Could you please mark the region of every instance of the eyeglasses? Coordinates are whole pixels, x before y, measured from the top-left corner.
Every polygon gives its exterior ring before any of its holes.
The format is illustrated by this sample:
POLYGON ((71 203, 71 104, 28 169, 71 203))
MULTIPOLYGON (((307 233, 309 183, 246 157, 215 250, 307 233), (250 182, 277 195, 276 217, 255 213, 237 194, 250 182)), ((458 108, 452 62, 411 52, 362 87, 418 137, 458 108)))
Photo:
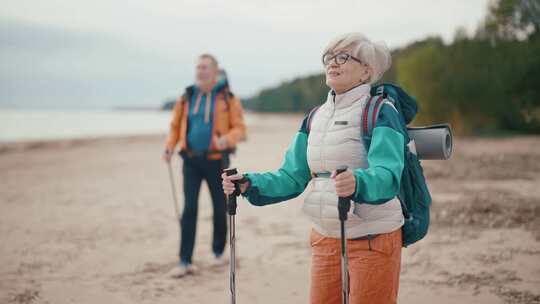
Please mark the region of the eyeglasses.
POLYGON ((333 59, 335 63, 339 65, 345 64, 349 59, 352 59, 357 62, 361 64, 363 64, 363 62, 357 58, 351 55, 344 53, 339 53, 334 55, 330 53, 325 53, 322 58, 322 64, 326 66, 330 64, 333 59))

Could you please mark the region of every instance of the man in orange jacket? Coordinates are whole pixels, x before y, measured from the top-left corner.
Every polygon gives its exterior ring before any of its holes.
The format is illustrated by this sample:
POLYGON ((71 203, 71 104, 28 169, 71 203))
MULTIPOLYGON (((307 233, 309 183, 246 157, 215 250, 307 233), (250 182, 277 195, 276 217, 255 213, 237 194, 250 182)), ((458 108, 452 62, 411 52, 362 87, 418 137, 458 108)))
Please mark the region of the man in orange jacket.
POLYGON ((227 264, 227 260, 223 256, 226 243, 227 225, 226 218, 225 197, 221 187, 221 171, 228 166, 229 154, 234 151, 236 144, 246 137, 246 128, 243 117, 243 112, 240 100, 230 92, 226 77, 219 79, 219 64, 213 55, 205 54, 198 57, 196 68, 196 84, 188 87, 183 95, 178 98, 173 111, 173 115, 163 159, 169 163, 177 145, 180 147, 180 154, 183 159, 183 172, 184 208, 180 224, 181 228, 180 257, 179 264, 169 273, 174 277, 181 277, 197 271, 192 262, 192 258, 195 242, 196 223, 198 210, 198 198, 202 179, 206 180, 211 194, 214 212, 213 217, 213 235, 212 248, 215 258, 212 264, 216 266, 227 264))

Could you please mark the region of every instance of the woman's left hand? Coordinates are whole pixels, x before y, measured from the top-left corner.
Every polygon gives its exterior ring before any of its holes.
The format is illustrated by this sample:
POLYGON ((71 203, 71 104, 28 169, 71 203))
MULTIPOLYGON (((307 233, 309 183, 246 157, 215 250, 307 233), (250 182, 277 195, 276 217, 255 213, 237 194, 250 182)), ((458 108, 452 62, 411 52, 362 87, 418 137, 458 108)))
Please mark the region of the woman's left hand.
POLYGON ((351 170, 347 169, 347 170, 341 173, 336 175, 336 170, 333 171, 331 176, 335 181, 335 186, 338 197, 349 197, 353 195, 355 191, 356 185, 356 178, 351 170))

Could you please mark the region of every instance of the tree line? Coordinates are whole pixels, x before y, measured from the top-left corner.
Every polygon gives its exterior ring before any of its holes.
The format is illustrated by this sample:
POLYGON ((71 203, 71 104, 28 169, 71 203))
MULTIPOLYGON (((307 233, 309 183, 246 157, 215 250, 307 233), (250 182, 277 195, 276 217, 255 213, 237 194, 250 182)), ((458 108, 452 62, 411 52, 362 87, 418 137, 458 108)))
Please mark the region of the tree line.
MULTIPOLYGON (((413 123, 418 125, 431 123, 450 122, 457 133, 468 134, 501 130, 530 133, 540 133, 540 31, 540 0, 501 0, 490 2, 487 15, 474 34, 468 35, 464 29, 457 29, 453 41, 445 44, 440 37, 430 37, 392 51, 393 59, 392 68, 386 73, 381 82, 397 83, 418 100, 420 110, 419 114, 413 123)), ((273 88, 265 89, 255 96, 244 100, 245 107, 254 111, 269 112, 308 112, 311 108, 325 101, 328 91, 323 73, 311 76, 298 78, 273 88)))

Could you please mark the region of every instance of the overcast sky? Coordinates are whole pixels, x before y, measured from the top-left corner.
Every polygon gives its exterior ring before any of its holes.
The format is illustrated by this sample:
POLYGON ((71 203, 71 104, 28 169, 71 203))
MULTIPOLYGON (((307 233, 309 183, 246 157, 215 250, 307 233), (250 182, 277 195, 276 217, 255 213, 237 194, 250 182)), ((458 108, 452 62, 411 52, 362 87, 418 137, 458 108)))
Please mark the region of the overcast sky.
POLYGON ((242 97, 252 96, 260 90, 292 79, 321 71, 320 56, 325 44, 335 36, 344 32, 360 31, 373 40, 384 40, 392 49, 432 35, 442 36, 447 42, 451 41, 457 27, 465 27, 471 34, 481 21, 487 10, 487 0, 333 1, 299 0, 275 0, 271 1, 251 0, 210 1, 202 0, 156 0, 152 1, 132 0, 117 1, 105 0, 3 0, 0 15, 0 107, 35 108, 103 108, 128 105, 160 105, 164 100, 180 93, 184 87, 193 82, 194 62, 198 54, 208 52, 216 55, 221 64, 228 72, 233 90, 242 97))

